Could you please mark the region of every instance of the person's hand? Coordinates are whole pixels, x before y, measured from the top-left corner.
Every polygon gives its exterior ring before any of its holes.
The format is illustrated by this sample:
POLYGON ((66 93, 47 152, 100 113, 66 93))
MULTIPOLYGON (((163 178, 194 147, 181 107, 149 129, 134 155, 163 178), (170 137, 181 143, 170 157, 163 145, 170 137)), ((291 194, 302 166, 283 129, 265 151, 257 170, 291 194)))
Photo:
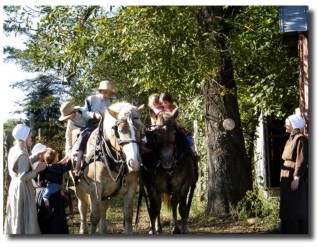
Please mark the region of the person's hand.
POLYGON ((299 178, 295 178, 291 183, 291 190, 293 191, 297 191, 299 186, 299 178))
POLYGON ((38 152, 37 155, 38 156, 39 156, 41 160, 43 156, 43 155, 48 149, 49 148, 44 148, 44 149, 38 152))
POLYGON ((99 120, 101 120, 102 119, 102 115, 99 113, 94 113, 94 117, 99 120))
POLYGON ((69 157, 71 156, 67 155, 60 161, 64 164, 71 158, 69 157))

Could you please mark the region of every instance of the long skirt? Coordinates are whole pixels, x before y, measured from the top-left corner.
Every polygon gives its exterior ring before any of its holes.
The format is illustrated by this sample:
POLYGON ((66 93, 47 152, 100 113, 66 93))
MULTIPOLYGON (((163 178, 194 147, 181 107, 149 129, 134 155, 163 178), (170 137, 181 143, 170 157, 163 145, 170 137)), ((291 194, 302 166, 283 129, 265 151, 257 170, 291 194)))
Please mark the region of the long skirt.
POLYGON ((36 188, 37 195, 38 219, 39 228, 40 228, 41 234, 69 234, 69 232, 66 215, 65 208, 65 198, 61 194, 61 190, 51 195, 49 199, 50 205, 50 214, 45 207, 44 202, 42 198, 45 188, 36 188))

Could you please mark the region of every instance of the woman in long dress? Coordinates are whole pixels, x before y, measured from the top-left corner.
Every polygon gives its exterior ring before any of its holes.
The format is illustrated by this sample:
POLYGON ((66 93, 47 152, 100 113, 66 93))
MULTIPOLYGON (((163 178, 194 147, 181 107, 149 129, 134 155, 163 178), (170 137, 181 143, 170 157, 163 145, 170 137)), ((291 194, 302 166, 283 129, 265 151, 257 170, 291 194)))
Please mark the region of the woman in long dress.
POLYGON ((4 234, 40 234, 40 232, 37 220, 37 214, 35 198, 35 193, 32 182, 32 179, 36 177, 38 173, 46 168, 46 164, 42 163, 33 170, 32 171, 31 164, 39 159, 41 154, 45 152, 45 149, 36 154, 29 157, 27 146, 29 146, 31 142, 31 133, 30 128, 22 124, 18 124, 13 130, 12 134, 16 141, 15 145, 10 149, 8 159, 8 168, 11 179, 8 194, 5 220, 4 227, 4 234))
POLYGON ((288 117, 285 124, 286 130, 291 135, 286 143, 282 156, 284 163, 281 168, 280 181, 281 179, 280 190, 280 208, 281 230, 282 233, 287 233, 296 234, 294 233, 304 234, 308 234, 308 139, 302 134, 304 126, 304 121, 300 115, 295 114, 288 117))

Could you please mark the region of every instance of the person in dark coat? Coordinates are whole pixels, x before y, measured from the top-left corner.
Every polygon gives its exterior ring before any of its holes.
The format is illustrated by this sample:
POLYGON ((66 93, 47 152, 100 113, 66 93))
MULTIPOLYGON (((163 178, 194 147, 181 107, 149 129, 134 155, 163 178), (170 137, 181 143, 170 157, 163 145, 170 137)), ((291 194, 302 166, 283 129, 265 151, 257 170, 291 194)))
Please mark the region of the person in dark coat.
POLYGON ((304 122, 302 118, 299 114, 295 114, 288 117, 285 122, 286 132, 290 133, 290 137, 286 143, 282 156, 284 163, 281 168, 280 181, 280 209, 281 229, 281 233, 290 234, 308 234, 308 140, 303 134, 304 122))
POLYGON ((46 208, 50 210, 49 198, 52 194, 56 192, 61 191, 63 180, 63 174, 67 172, 72 169, 72 165, 70 159, 69 161, 69 156, 64 157, 61 161, 58 161, 59 155, 58 157, 58 153, 54 150, 49 148, 46 152, 44 156, 44 159, 47 164, 46 170, 40 173, 39 183, 47 182, 46 183, 46 190, 43 196, 43 199, 45 203, 46 208))
POLYGON ((46 170, 40 173, 40 177, 38 183, 39 186, 43 186, 46 188, 41 187, 37 191, 36 197, 39 211, 38 212, 38 221, 40 229, 42 234, 68 234, 69 232, 66 218, 65 209, 65 198, 62 190, 63 178, 63 174, 71 170, 72 166, 71 162, 67 156, 58 163, 58 155, 56 151, 52 149, 48 148, 48 149, 44 156, 44 160, 48 163, 47 164, 46 170))
POLYGON ((40 187, 36 189, 36 193, 38 213, 37 217, 40 230, 42 234, 69 234, 69 231, 65 209, 65 197, 61 195, 60 191, 52 194, 49 199, 51 209, 52 213, 48 218, 47 210, 43 201, 42 198, 45 188, 40 187))

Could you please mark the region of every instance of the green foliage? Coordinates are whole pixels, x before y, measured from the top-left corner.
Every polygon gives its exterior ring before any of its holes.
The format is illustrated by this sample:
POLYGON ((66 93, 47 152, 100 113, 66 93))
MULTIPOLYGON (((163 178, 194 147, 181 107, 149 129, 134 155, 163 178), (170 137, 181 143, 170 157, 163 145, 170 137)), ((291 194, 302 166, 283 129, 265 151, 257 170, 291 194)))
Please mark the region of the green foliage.
MULTIPOLYGON (((21 51, 5 50, 13 55, 18 63, 28 65, 23 68, 35 71, 47 71, 52 70, 70 85, 69 94, 77 104, 82 104, 84 98, 90 94, 90 89, 104 78, 116 80, 118 90, 118 98, 138 103, 146 103, 148 95, 155 92, 169 91, 178 99, 176 103, 188 113, 181 120, 188 128, 194 118, 204 123, 203 101, 201 84, 216 72, 216 54, 218 50, 214 44, 214 35, 218 30, 218 26, 211 26, 212 32, 202 32, 198 24, 198 13, 205 10, 206 6, 135 6, 118 8, 115 15, 102 6, 38 6, 33 8, 8 6, 4 9, 8 15, 6 31, 16 31, 17 20, 33 21, 34 17, 40 18, 35 32, 30 24, 26 24, 25 28, 30 37, 26 43, 27 49, 21 51), (192 107, 188 99, 196 99, 195 104, 198 108, 192 107), (203 44, 207 49, 200 49, 203 44)), ((247 6, 234 8, 236 13, 234 19, 227 20, 231 29, 228 39, 228 45, 235 71, 240 107, 243 113, 243 121, 248 129, 248 136, 254 129, 245 123, 255 124, 261 109, 266 116, 274 114, 281 118, 296 98, 297 83, 292 83, 297 77, 294 67, 296 61, 290 59, 281 43, 281 37, 278 26, 278 8, 270 6, 247 6)), ((227 93, 224 88, 220 93, 227 93)))
POLYGON ((60 105, 60 97, 64 92, 61 88, 60 81, 53 76, 46 76, 40 75, 33 79, 28 79, 21 82, 13 83, 12 88, 19 88, 26 92, 26 97, 17 103, 22 107, 22 112, 28 116, 28 120, 31 121, 31 113, 34 117, 34 126, 32 126, 28 123, 29 126, 33 128, 34 132, 37 133, 37 140, 34 142, 42 142, 51 147, 61 151, 64 149, 64 141, 60 141, 65 139, 64 134, 64 122, 57 121, 60 115, 59 109, 60 105), (39 139, 38 133, 41 132, 41 139, 39 139))
MULTIPOLYGON (((292 109, 297 101, 297 60, 289 57, 286 47, 282 44, 278 24, 278 6, 236 6, 222 8, 234 11, 234 15, 225 19, 229 28, 227 36, 219 32, 221 27, 212 20, 206 22, 212 25, 206 30, 202 30, 198 17, 200 13, 208 11, 208 6, 134 6, 118 8, 116 14, 110 12, 109 7, 97 6, 66 6, 4 6, 5 15, 4 32, 27 35, 26 49, 18 50, 11 47, 3 48, 7 60, 14 61, 27 71, 40 72, 49 79, 25 81, 15 85, 27 91, 26 101, 22 103, 25 112, 35 113, 37 128, 42 128, 42 136, 47 143, 54 141, 54 145, 63 145, 63 125, 57 121, 59 105, 67 99, 78 105, 84 105, 84 98, 92 93, 91 89, 104 79, 114 80, 118 93, 115 100, 125 100, 137 105, 147 102, 147 96, 155 92, 170 92, 174 97, 175 103, 180 109, 179 122, 192 132, 194 119, 198 121, 199 129, 199 151, 202 157, 201 165, 205 175, 207 171, 205 161, 206 151, 205 114, 204 97, 202 87, 204 83, 214 77, 219 68, 217 55, 221 50, 215 44, 216 39, 222 36, 227 40, 227 47, 222 51, 228 53, 231 57, 235 75, 236 88, 229 89, 221 87, 219 93, 223 95, 237 93, 243 131, 247 147, 250 151, 255 137, 255 131, 261 111, 266 116, 281 118, 292 109)), ((257 215, 263 214, 262 205, 256 203, 254 211, 257 215)), ((203 177, 203 183, 207 181, 207 177, 203 177)))
POLYGON ((260 120, 260 113, 262 112, 264 117, 270 116, 276 119, 281 119, 291 112, 298 101, 298 72, 297 58, 289 57, 287 48, 282 43, 282 33, 280 33, 278 24, 279 16, 279 10, 278 6, 247 6, 243 7, 238 7, 238 12, 232 21, 233 30, 230 35, 228 43, 234 68, 238 97, 243 132, 247 148, 250 156, 256 135, 256 127, 260 120))
POLYGON ((285 116, 297 101, 298 89, 297 59, 289 57, 287 48, 282 43, 282 35, 279 31, 278 23, 279 17, 279 10, 277 6, 249 6, 241 9, 240 13, 235 16, 234 21, 234 29, 229 40, 229 45, 231 48, 232 60, 235 68, 239 97, 239 103, 246 110, 251 108, 256 116, 258 116, 261 110, 265 116, 274 116, 278 118, 285 116))
POLYGON ((17 35, 25 34, 28 35, 31 28, 35 21, 35 20, 38 16, 39 12, 37 12, 33 11, 33 9, 27 6, 20 6, 6 5, 8 6, 3 6, 4 12, 6 13, 7 17, 4 21, 3 23, 3 27, 4 31, 9 32, 14 32, 16 36, 17 35))
POLYGON ((9 132, 11 133, 13 129, 19 122, 17 119, 8 119, 7 121, 3 123, 3 132, 9 132))
POLYGON ((263 206, 262 201, 259 196, 258 191, 248 191, 246 194, 246 195, 238 204, 236 208, 238 212, 239 217, 241 218, 245 218, 258 217, 262 216, 263 212, 262 208, 263 206))
POLYGON ((119 91, 126 91, 134 87, 134 92, 141 94, 146 92, 148 95, 154 92, 161 92, 170 91, 178 100, 179 103, 181 99, 189 98, 196 95, 196 92, 201 89, 199 77, 195 73, 198 69, 194 64, 194 51, 197 46, 195 19, 187 7, 134 7, 122 8, 112 20, 105 19, 106 24, 102 28, 102 33, 107 34, 99 39, 101 43, 106 49, 98 61, 98 64, 107 64, 117 81, 123 81, 119 91))
POLYGON ((237 204, 236 209, 238 215, 240 219, 246 219, 256 217, 265 220, 267 224, 272 224, 273 226, 277 226, 279 221, 279 197, 274 197, 266 198, 259 189, 255 189, 251 191, 247 191, 246 196, 237 204))
POLYGON ((206 205, 206 201, 203 200, 203 195, 199 195, 198 193, 198 189, 195 189, 190 210, 190 217, 195 218, 202 218, 205 214, 206 205))

